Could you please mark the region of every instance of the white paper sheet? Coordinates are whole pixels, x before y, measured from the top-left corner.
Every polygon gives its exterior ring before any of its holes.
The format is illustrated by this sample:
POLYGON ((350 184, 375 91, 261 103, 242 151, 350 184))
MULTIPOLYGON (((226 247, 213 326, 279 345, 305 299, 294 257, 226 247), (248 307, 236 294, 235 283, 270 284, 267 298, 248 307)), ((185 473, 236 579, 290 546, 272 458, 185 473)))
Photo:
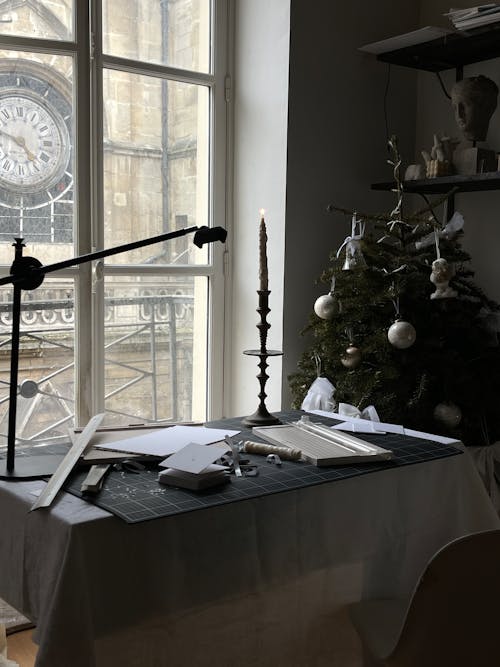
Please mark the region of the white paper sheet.
MULTIPOLYGON (((214 472, 218 468, 224 470, 223 466, 210 466, 212 464, 224 454, 224 449, 216 445, 202 445, 194 443, 190 443, 160 463, 160 466, 171 468, 176 470, 195 474, 199 474, 206 470, 209 465, 214 472)), ((228 446, 226 449, 231 450, 228 446)))
POLYGON ((206 445, 223 440, 226 435, 232 436, 237 434, 241 431, 209 428, 201 426, 189 426, 177 425, 171 427, 114 442, 98 444, 96 448, 139 454, 165 457, 178 451, 190 443, 206 445))
POLYGON ((362 419, 352 420, 354 421, 345 421, 339 424, 330 427, 335 430, 339 430, 347 432, 360 433, 385 433, 385 431, 375 427, 380 423, 362 419))
MULTIPOLYGON (((320 410, 311 410, 310 413, 341 420, 345 423, 359 422, 359 429, 368 428, 373 428, 373 431, 359 430, 357 432, 393 433, 397 433, 409 436, 437 442, 444 444, 461 444, 459 440, 438 435, 414 430, 406 428, 402 425, 379 422, 371 422, 354 417, 348 417, 337 413, 320 410)), ((338 428, 342 425, 336 425, 330 428, 338 428)), ((339 429, 341 430, 349 430, 347 429, 339 429)), ((355 424, 354 428, 357 428, 355 424)))

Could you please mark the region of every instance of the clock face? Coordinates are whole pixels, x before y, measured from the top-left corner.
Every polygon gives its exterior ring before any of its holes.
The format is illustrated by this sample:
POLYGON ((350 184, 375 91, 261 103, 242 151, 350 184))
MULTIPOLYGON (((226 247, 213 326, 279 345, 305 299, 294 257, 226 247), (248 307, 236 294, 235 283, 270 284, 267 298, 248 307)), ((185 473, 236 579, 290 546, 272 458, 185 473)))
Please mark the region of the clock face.
POLYGON ((72 109, 70 100, 49 81, 29 73, 22 73, 19 66, 14 72, 0 72, 0 207, 29 211, 40 211, 37 218, 40 222, 44 207, 52 207, 57 200, 72 201, 73 180, 72 173, 72 109))
POLYGON ((63 120, 55 109, 51 108, 33 94, 25 91, 4 91, 0 95, 0 182, 5 188, 14 187, 18 192, 33 193, 49 187, 59 179, 68 162, 70 142, 68 131, 63 120))

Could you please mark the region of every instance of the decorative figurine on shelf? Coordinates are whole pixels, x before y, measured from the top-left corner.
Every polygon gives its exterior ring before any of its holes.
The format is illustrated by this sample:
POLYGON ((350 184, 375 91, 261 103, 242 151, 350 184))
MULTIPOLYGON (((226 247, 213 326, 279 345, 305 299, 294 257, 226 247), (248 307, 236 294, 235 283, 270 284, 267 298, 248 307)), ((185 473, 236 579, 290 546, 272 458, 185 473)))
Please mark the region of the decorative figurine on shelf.
POLYGON ((453 268, 444 258, 438 258, 432 262, 432 272, 429 280, 436 286, 436 291, 430 295, 430 299, 439 299, 457 297, 457 292, 449 286, 449 282, 454 273, 453 268))
POLYGON ((409 164, 405 171, 404 179, 405 181, 412 180, 418 180, 423 178, 424 176, 423 166, 420 164, 409 164))
POLYGON ((456 82, 451 91, 451 99, 456 121, 465 141, 473 143, 472 147, 466 145, 456 149, 453 158, 453 162, 456 172, 463 175, 468 175, 498 170, 495 151, 484 147, 477 147, 476 142, 486 141, 490 120, 497 106, 498 90, 496 83, 487 77, 480 75, 473 77, 469 77, 456 82))
POLYGON ((427 178, 432 178, 451 174, 453 170, 452 163, 452 156, 454 147, 458 142, 445 135, 439 137, 434 133, 434 142, 430 153, 426 151, 422 151, 422 155, 424 159, 426 167, 426 174, 427 178))

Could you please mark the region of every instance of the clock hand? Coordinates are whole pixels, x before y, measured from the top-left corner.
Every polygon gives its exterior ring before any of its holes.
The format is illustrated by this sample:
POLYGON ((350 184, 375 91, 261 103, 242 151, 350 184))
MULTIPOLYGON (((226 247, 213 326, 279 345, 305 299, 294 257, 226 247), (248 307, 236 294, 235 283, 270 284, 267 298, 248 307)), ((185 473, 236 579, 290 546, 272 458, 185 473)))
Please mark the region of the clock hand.
POLYGON ((35 160, 35 156, 27 147, 25 138, 21 136, 17 136, 19 137, 12 137, 15 142, 16 143, 24 149, 29 160, 31 161, 35 160))
POLYGON ((0 133, 13 141, 18 145, 24 149, 29 160, 31 161, 35 160, 36 156, 27 148, 26 144, 26 140, 21 136, 15 136, 8 133, 0 128, 0 133))

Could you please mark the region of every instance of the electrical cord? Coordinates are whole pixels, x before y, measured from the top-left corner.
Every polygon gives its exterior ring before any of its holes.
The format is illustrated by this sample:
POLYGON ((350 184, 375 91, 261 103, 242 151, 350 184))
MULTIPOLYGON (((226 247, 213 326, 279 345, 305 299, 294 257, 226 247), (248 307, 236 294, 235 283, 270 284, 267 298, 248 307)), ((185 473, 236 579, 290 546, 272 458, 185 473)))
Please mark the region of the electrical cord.
POLYGON ((391 65, 392 64, 388 63, 386 84, 384 93, 383 102, 383 108, 385 127, 386 133, 386 137, 387 143, 390 139, 389 132, 388 115, 387 104, 388 94, 390 85, 391 71, 391 65))
POLYGON ((451 100, 451 96, 450 95, 447 91, 443 81, 439 72, 435 72, 443 92, 447 98, 451 100))

